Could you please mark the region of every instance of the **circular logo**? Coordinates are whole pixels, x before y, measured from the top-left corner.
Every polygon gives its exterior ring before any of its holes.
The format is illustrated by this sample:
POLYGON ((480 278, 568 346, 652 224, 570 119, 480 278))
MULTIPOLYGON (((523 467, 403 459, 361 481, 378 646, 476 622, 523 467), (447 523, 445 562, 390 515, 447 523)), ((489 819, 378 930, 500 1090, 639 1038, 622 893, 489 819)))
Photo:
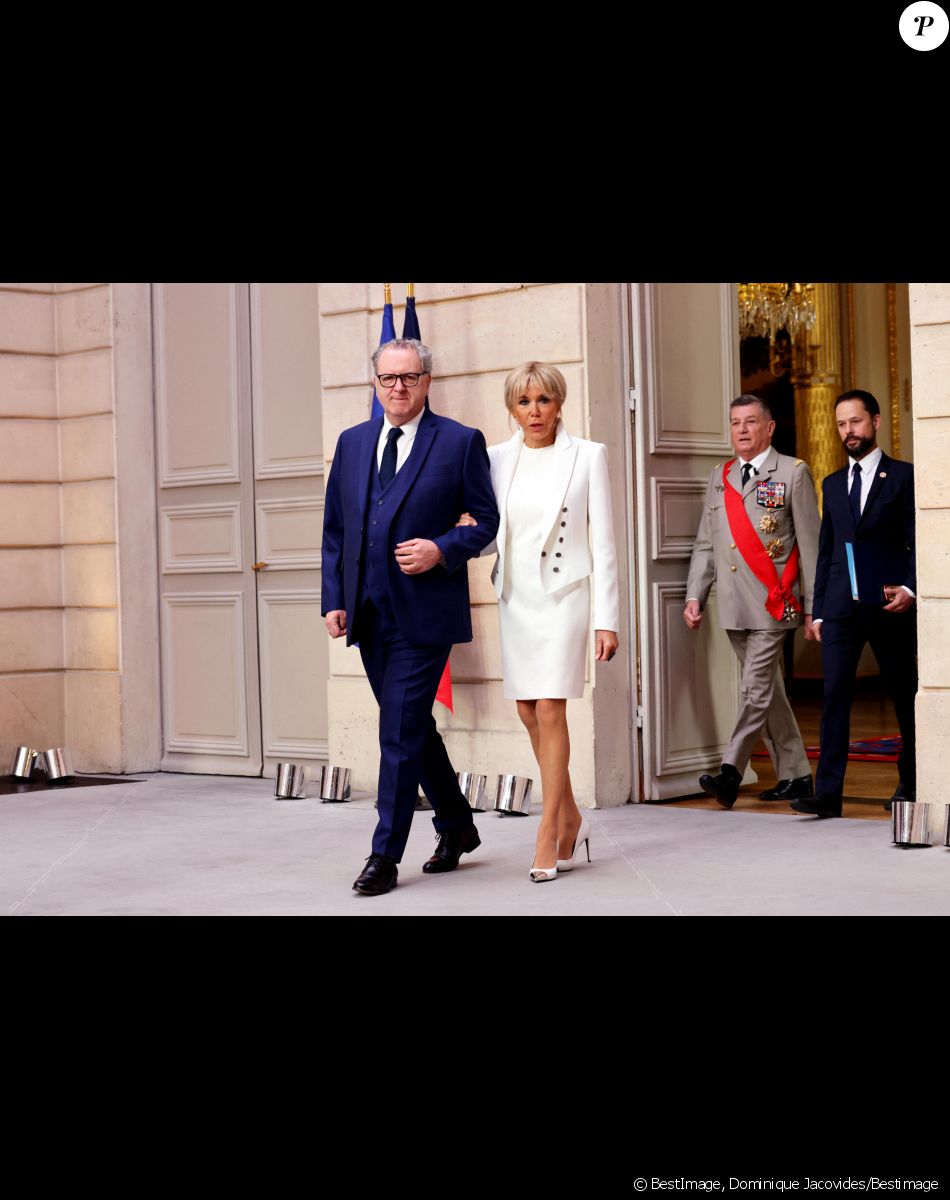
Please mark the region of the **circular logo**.
POLYGON ((950 31, 950 19, 944 9, 929 0, 918 0, 903 11, 899 20, 899 31, 904 42, 913 49, 923 51, 935 49, 943 44, 950 31))

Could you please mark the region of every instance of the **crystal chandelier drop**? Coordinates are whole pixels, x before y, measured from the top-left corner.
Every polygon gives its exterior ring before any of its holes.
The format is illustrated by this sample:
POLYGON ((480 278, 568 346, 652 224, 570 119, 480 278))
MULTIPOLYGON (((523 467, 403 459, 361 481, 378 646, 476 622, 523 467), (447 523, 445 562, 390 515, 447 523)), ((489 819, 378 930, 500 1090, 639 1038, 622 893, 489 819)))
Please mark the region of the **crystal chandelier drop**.
POLYGON ((739 283, 738 288, 740 338, 755 336, 767 337, 773 343, 779 330, 785 329, 794 342, 799 332, 810 330, 815 322, 814 284, 809 283, 739 283))

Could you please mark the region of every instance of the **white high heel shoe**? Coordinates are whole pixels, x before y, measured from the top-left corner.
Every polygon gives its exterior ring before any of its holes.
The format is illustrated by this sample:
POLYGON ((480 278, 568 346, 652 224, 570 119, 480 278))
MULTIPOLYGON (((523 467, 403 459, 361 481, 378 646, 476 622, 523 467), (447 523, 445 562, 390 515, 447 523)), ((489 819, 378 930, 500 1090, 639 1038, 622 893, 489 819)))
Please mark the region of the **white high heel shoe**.
POLYGON ((591 862, 589 843, 591 827, 586 814, 581 813, 582 820, 575 839, 573 853, 569 859, 563 860, 559 858, 557 862, 557 871, 561 873, 572 870, 578 849, 582 843, 586 846, 588 861, 591 862))
POLYGON ((534 882, 541 882, 555 879, 557 875, 557 864, 549 868, 543 868, 532 866, 529 872, 529 878, 534 882))

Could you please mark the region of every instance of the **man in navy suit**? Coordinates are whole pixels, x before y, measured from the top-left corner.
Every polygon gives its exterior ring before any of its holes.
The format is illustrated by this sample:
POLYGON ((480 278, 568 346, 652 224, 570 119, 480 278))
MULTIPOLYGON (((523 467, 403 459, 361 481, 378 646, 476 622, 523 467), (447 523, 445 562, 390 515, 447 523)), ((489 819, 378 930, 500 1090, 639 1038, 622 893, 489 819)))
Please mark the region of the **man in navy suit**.
POLYGON ((849 456, 848 465, 823 480, 823 508, 813 606, 813 637, 822 643, 824 695, 820 732, 820 757, 815 780, 816 797, 792 802, 792 809, 822 817, 840 816, 850 730, 850 715, 857 664, 866 642, 870 644, 894 704, 903 744, 899 765, 900 784, 892 799, 915 799, 916 777, 914 702, 917 689, 915 590, 915 513, 912 464, 888 458, 875 443, 881 419, 878 401, 868 392, 853 389, 838 398, 835 412, 837 429, 849 456))
POLYGON ((431 378, 432 352, 417 339, 396 339, 382 345, 373 356, 376 388, 385 415, 344 431, 338 442, 326 488, 322 557, 322 607, 331 639, 346 635, 348 646, 357 641, 367 675, 380 709, 380 766, 377 804, 378 820, 369 857, 353 888, 364 894, 383 894, 394 886, 409 833, 420 782, 432 805, 439 846, 422 870, 431 873, 455 870, 461 854, 474 850, 481 842, 431 711, 452 644, 473 640, 466 563, 495 538, 499 520, 482 432, 434 414, 425 406, 431 378), (456 527, 461 512, 474 515, 478 525, 456 527))

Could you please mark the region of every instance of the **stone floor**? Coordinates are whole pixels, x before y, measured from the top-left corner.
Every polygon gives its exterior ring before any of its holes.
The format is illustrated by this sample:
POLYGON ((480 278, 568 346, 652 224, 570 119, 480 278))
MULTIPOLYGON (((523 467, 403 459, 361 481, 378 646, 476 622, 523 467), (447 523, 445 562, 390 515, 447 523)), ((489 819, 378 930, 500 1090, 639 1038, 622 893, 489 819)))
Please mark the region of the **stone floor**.
POLYGON ((350 889, 369 849, 375 818, 371 794, 340 804, 323 804, 317 799, 275 801, 272 780, 154 773, 136 783, 0 796, 0 911, 13 915, 581 915, 950 915, 950 851, 941 844, 906 851, 891 845, 889 823, 876 820, 832 820, 738 811, 699 811, 671 805, 634 805, 590 812, 592 862, 541 886, 527 879, 538 818, 476 814, 483 845, 453 874, 424 877, 419 867, 435 846, 429 813, 417 812, 396 890, 382 897, 362 897, 350 889))

